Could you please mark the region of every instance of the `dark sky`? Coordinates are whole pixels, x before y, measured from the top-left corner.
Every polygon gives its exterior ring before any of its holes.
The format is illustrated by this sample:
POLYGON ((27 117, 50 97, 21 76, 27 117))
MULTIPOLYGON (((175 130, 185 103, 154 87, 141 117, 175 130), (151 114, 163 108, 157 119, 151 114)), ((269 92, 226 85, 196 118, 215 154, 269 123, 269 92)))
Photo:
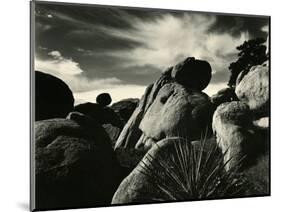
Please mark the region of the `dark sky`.
POLYGON ((76 103, 86 101, 94 101, 96 96, 100 92, 111 92, 114 101, 124 98, 141 96, 146 86, 157 79, 165 68, 172 65, 189 56, 208 60, 212 67, 213 71, 212 81, 205 91, 210 95, 226 85, 229 76, 228 65, 237 59, 237 52, 235 48, 246 40, 259 37, 267 38, 268 24, 268 18, 253 16, 239 16, 190 12, 159 10, 127 9, 114 7, 108 8, 73 5, 61 5, 46 3, 36 3, 36 27, 35 68, 62 78, 70 87, 74 93, 76 99, 76 103))

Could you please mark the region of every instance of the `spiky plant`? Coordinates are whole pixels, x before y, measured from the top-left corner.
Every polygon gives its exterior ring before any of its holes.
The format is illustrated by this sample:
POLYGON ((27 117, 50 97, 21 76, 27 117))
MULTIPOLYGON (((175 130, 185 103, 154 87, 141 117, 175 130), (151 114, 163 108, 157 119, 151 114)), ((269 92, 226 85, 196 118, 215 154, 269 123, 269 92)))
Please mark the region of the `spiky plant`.
POLYGON ((199 145, 194 145, 188 140, 179 138, 179 142, 174 142, 173 147, 169 150, 168 154, 163 154, 159 156, 155 157, 148 153, 147 152, 146 159, 139 164, 142 168, 141 171, 147 178, 152 188, 149 190, 155 192, 158 194, 148 195, 155 197, 154 201, 177 201, 186 200, 209 199, 243 196, 247 187, 243 176, 237 172, 239 165, 233 166, 227 171, 225 171, 225 166, 230 162, 228 161, 224 162, 223 158, 226 153, 221 153, 217 146, 218 145, 209 146, 206 151, 206 137, 201 141, 199 145))

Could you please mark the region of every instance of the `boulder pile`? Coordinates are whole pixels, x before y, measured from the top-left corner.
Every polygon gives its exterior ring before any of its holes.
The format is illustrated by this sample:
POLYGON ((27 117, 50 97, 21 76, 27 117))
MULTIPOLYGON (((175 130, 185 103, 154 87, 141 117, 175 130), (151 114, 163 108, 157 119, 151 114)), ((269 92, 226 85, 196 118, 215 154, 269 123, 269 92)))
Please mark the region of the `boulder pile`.
POLYGON ((230 161, 226 167, 228 169, 232 166, 238 165, 239 162, 242 169, 254 165, 259 158, 268 153, 269 149, 269 70, 268 65, 266 62, 265 64, 252 67, 248 73, 244 76, 236 86, 235 92, 239 100, 221 104, 216 110, 213 117, 213 131, 217 138, 217 144, 221 147, 222 152, 226 152, 225 157, 225 162, 230 161))
POLYGON ((214 110, 214 106, 210 100, 209 96, 201 91, 207 86, 211 78, 211 68, 208 62, 194 59, 196 58, 188 58, 173 67, 167 68, 156 82, 148 86, 136 109, 124 127, 116 143, 115 148, 132 148, 148 150, 155 143, 163 138, 177 136, 186 138, 190 140, 198 139, 208 131, 210 132, 212 116, 214 110))

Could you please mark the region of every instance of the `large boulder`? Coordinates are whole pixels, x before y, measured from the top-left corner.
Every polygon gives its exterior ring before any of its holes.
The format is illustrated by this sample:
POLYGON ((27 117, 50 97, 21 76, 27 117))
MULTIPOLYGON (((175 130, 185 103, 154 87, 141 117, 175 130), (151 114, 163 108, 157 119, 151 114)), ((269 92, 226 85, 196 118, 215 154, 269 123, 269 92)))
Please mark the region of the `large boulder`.
POLYGON ((195 89, 200 91, 207 87, 211 79, 212 74, 212 70, 210 65, 207 61, 195 59, 194 57, 189 57, 184 60, 173 67, 173 69, 171 73, 172 77, 179 83, 189 88, 195 89))
POLYGON ((235 90, 236 96, 237 94, 238 99, 246 103, 255 114, 258 117, 264 116, 268 116, 269 114, 269 68, 267 62, 262 65, 255 66, 250 69, 250 70, 236 86, 235 90))
POLYGON ((127 123, 124 127, 116 143, 115 148, 123 147, 126 148, 131 147, 139 149, 148 149, 155 143, 163 138, 176 136, 187 137, 191 140, 199 138, 204 134, 211 123, 212 116, 214 108, 208 96, 200 91, 197 91, 186 87, 176 82, 171 76, 172 68, 168 68, 154 84, 148 86, 138 106, 127 123))
POLYGON ((254 123, 254 115, 247 104, 243 102, 237 101, 233 101, 233 102, 221 104, 216 110, 213 116, 213 120, 212 124, 214 133, 216 137, 217 142, 221 149, 224 156, 224 162, 227 163, 226 168, 228 170, 234 166, 241 166, 241 170, 242 170, 255 164, 258 157, 268 151, 269 140, 268 139, 268 128, 264 129, 260 127, 257 127, 254 123))
POLYGON ((67 119, 52 119, 35 122, 35 189, 36 209, 51 209, 85 207, 91 207, 101 205, 109 204, 114 193, 122 178, 123 178, 120 166, 112 149, 109 137, 101 126, 90 118, 76 112, 70 113, 67 119))
POLYGON ((35 121, 54 118, 65 118, 68 113, 72 111, 74 104, 74 100, 72 92, 67 85, 67 84, 60 79, 49 74, 44 73, 39 71, 35 71, 35 121))
POLYGON ((238 99, 233 88, 228 87, 220 90, 215 94, 211 97, 211 99, 212 103, 216 106, 220 106, 219 105, 226 102, 237 101, 238 99))

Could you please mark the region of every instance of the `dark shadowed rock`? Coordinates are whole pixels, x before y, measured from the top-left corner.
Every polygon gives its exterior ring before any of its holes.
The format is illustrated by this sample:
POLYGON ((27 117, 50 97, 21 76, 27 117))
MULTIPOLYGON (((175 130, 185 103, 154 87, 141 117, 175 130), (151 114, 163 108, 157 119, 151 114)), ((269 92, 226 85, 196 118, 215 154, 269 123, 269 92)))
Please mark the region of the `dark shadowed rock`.
POLYGON ((154 84, 148 86, 138 106, 127 123, 124 127, 116 143, 115 148, 121 147, 126 148, 148 149, 156 142, 166 137, 180 136, 192 139, 200 138, 206 131, 206 130, 211 123, 212 116, 214 109, 213 105, 207 95, 201 92, 190 89, 176 82, 171 77, 171 72, 172 68, 168 68, 154 84))
POLYGON ((268 128, 266 129, 261 128, 254 125, 254 115, 247 104, 242 102, 236 101, 228 103, 224 103, 219 106, 214 113, 212 127, 213 125, 213 131, 216 136, 217 142, 221 149, 223 153, 226 153, 224 157, 225 162, 229 161, 226 167, 227 170, 236 165, 242 160, 241 169, 243 169, 252 165, 257 161, 258 157, 268 151, 268 147, 269 143, 268 134, 269 133, 268 128))
POLYGON ((110 94, 108 93, 102 93, 98 95, 96 99, 96 102, 102 106, 104 107, 109 105, 110 104, 112 100, 110 94))
POLYGON ((246 103, 255 114, 257 117, 268 116, 269 114, 269 68, 266 62, 265 64, 261 65, 255 66, 250 69, 249 73, 247 73, 236 87, 235 90, 238 99, 246 103))
POLYGON ((52 119, 35 122, 35 142, 36 150, 35 154, 36 176, 36 208, 43 209, 86 207, 109 204, 114 193, 121 180, 122 176, 120 166, 112 149, 110 139, 102 127, 90 118, 76 112, 69 114, 68 119, 52 119))
POLYGON ((102 125, 105 124, 110 124, 119 128, 123 128, 123 124, 119 117, 114 111, 114 110, 109 107, 103 107, 102 105, 94 103, 87 102, 87 103, 80 104, 75 106, 73 110, 74 111, 82 113, 90 117, 98 123, 102 125))
POLYGON ((68 113, 72 111, 73 108, 74 100, 72 92, 69 88, 66 83, 65 83, 60 79, 49 74, 44 73, 39 71, 35 71, 35 121, 54 118, 65 118, 68 113))
POLYGON ((130 98, 128 99, 124 99, 120 101, 113 104, 112 104, 111 108, 119 115, 124 124, 128 121, 138 104, 139 103, 139 99, 135 98, 130 98))
POLYGON ((216 95, 215 93, 211 98, 212 103, 217 107, 218 106, 221 104, 226 102, 237 101, 238 99, 235 93, 234 89, 233 89, 229 87, 227 88, 225 88, 218 91, 216 95))
POLYGON ((104 124, 102 125, 105 130, 109 136, 112 142, 112 146, 114 147, 117 140, 121 132, 122 128, 117 127, 110 124, 104 124))
POLYGON ((172 72, 171 71, 171 76, 179 83, 189 88, 195 89, 200 91, 207 87, 211 79, 212 74, 212 70, 210 64, 206 61, 202 60, 198 60, 193 57, 188 57, 183 61, 174 66, 172 72))

